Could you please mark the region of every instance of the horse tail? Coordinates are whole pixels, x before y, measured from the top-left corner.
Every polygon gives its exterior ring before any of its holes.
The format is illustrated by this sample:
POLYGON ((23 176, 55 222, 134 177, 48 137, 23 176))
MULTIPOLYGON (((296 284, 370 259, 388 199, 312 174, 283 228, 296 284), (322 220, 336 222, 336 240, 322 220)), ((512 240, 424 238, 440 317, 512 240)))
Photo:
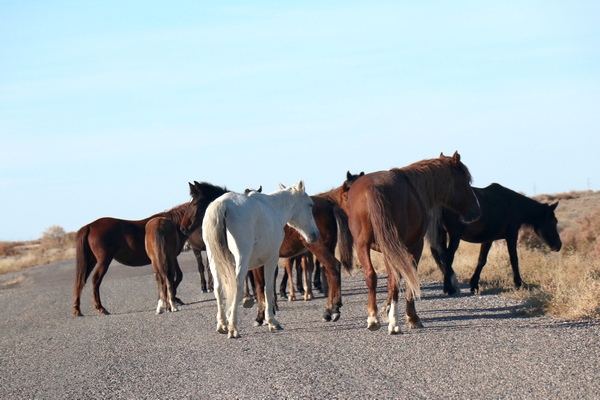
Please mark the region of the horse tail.
POLYGON ((202 226, 203 236, 206 246, 210 250, 211 258, 209 262, 211 270, 215 272, 216 278, 220 284, 224 292, 227 299, 233 299, 233 295, 237 290, 237 278, 235 274, 235 263, 233 255, 229 249, 226 232, 226 215, 227 207, 225 203, 221 201, 213 201, 208 207, 204 217, 202 226))
POLYGON ((368 211, 375 239, 376 242, 389 267, 388 273, 393 274, 397 286, 399 285, 403 276, 405 280, 409 291, 410 289, 415 297, 420 297, 420 284, 416 265, 413 257, 409 253, 399 236, 397 228, 393 224, 393 220, 387 208, 383 195, 377 188, 373 188, 371 196, 367 196, 368 211))
POLYGON ((337 225, 338 233, 337 248, 342 266, 347 272, 351 272, 353 265, 353 237, 349 229, 348 221, 348 217, 341 207, 337 206, 334 206, 333 210, 337 225))
POLYGON ((76 274, 74 288, 74 293, 76 297, 79 297, 84 286, 94 265, 90 260, 94 257, 90 248, 88 238, 90 230, 90 225, 88 224, 78 230, 76 237, 76 274))

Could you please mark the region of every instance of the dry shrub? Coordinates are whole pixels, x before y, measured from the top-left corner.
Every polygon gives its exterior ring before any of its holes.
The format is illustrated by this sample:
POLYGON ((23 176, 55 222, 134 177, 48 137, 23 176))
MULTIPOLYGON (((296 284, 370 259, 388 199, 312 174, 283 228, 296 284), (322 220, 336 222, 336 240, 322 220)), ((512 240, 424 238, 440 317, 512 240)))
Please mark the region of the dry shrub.
POLYGON ((62 227, 54 225, 50 227, 43 233, 42 238, 38 241, 24 242, 1 242, 5 245, 0 247, 0 274, 16 271, 35 266, 42 265, 67 259, 71 259, 75 257, 75 233, 66 233, 62 227))

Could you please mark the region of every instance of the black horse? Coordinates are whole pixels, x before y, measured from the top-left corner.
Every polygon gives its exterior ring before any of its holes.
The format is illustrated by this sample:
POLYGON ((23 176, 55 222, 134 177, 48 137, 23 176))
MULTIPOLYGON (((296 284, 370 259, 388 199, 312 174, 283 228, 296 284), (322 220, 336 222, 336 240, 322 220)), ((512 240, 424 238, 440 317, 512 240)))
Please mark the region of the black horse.
POLYGON ((514 277, 514 284, 518 289, 522 284, 518 263, 517 248, 518 232, 522 225, 531 226, 537 235, 554 251, 559 251, 562 245, 557 228, 557 221, 554 212, 559 202, 550 205, 541 203, 527 197, 495 183, 485 188, 472 188, 479 201, 482 213, 479 219, 469 224, 462 223, 459 216, 450 210, 443 208, 442 213, 441 224, 437 226, 437 242, 431 244, 432 255, 444 276, 444 292, 450 295, 456 294, 458 287, 458 282, 452 267, 453 260, 461 239, 473 243, 481 243, 480 252, 476 269, 470 281, 471 292, 475 293, 479 288, 480 275, 493 242, 502 239, 506 240, 509 255, 514 277))

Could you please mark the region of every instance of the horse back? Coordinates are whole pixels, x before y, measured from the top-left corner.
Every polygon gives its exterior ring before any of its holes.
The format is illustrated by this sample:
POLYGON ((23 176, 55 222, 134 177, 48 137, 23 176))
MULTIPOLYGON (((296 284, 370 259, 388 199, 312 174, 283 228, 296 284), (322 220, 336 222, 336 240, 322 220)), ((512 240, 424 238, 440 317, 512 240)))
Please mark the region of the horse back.
POLYGON ((145 226, 150 218, 142 220, 125 220, 108 217, 103 217, 89 224, 88 243, 96 258, 101 259, 114 259, 123 264, 131 266, 141 266, 149 264, 150 260, 147 255, 145 249, 145 226))
POLYGON ((368 207, 369 199, 375 196, 381 196, 385 209, 385 218, 391 221, 398 230, 398 234, 406 246, 411 246, 423 238, 427 229, 429 220, 426 207, 416 190, 399 170, 380 171, 367 174, 357 180, 351 187, 348 194, 348 201, 350 205, 348 218, 350 225, 356 224, 357 218, 364 225, 370 225, 370 215, 368 207))
POLYGON ((484 188, 472 188, 478 199, 482 213, 479 219, 469 224, 461 223, 459 215, 448 209, 443 209, 443 225, 450 235, 458 236, 463 240, 474 243, 482 243, 506 238, 508 234, 515 234, 524 222, 523 215, 529 203, 530 199, 499 184, 494 183, 484 188))

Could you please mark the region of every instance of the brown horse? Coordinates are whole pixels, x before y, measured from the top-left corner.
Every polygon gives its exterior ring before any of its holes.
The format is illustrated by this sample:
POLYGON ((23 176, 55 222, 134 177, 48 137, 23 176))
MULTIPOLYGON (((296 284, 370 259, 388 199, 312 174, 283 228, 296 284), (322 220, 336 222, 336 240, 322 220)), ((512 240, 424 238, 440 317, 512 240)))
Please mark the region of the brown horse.
MULTIPOLYGON (((285 225, 285 237, 280 250, 280 257, 285 258, 293 257, 309 251, 313 253, 325 268, 329 286, 328 302, 323 317, 327 321, 337 321, 340 316, 339 308, 342 304, 341 297, 341 275, 340 264, 349 271, 352 266, 352 238, 347 227, 347 218, 342 209, 325 196, 310 196, 313 201, 313 216, 320 233, 319 241, 308 244, 295 229, 285 225), (334 253, 339 240, 340 261, 336 259, 334 253)), ((187 208, 180 227, 186 232, 197 230, 201 226, 206 205, 203 210, 198 209, 205 194, 200 190, 192 189, 190 184, 192 198, 187 208)), ((259 315, 257 319, 257 324, 262 324, 265 315, 261 311, 261 304, 264 311, 264 288, 257 282, 257 294, 259 305, 259 315)), ((254 274, 255 280, 261 280, 257 276, 258 270, 254 274)))
MULTIPOLYGON (((134 267, 147 265, 152 263, 145 250, 145 225, 151 219, 157 217, 163 217, 173 220, 176 224, 180 224, 188 204, 184 203, 168 211, 156 214, 142 220, 126 220, 107 217, 101 218, 79 229, 76 236, 76 275, 74 289, 75 298, 74 305, 74 314, 78 316, 82 315, 80 308, 80 297, 84 286, 91 272, 96 268, 92 280, 93 285, 94 307, 102 314, 109 314, 101 303, 99 289, 103 278, 107 271, 110 264, 113 259, 125 265, 134 267)), ((207 197, 200 207, 206 209, 209 202, 226 192, 226 189, 206 183, 197 184, 202 187, 207 197)), ((189 235, 180 232, 182 240, 188 239, 193 248, 204 246, 200 232, 191 231, 189 235)), ((197 260, 201 264, 201 257, 197 260)), ((177 282, 182 279, 178 277, 177 282)))
POLYGON ((370 256, 370 249, 382 252, 388 276, 388 292, 390 303, 388 333, 393 334, 399 333, 397 304, 400 279, 404 277, 406 284, 406 315, 408 324, 413 328, 423 327, 415 309, 414 298, 420 296, 420 285, 416 268, 422 253, 425 235, 430 224, 438 219, 443 205, 459 213, 465 222, 473 221, 480 217, 481 211, 477 200, 470 185, 471 176, 467 168, 460 160, 460 156, 457 152, 451 157, 440 156, 440 158, 420 161, 403 168, 366 174, 352 183, 345 183, 343 197, 359 261, 363 267, 368 291, 368 330, 377 330, 381 326, 377 312, 376 296, 377 278, 370 256))
POLYGON ((177 259, 185 243, 178 225, 171 220, 163 217, 157 217, 152 219, 145 225, 145 248, 148 255, 151 260, 154 273, 158 288, 158 302, 156 313, 159 314, 163 312, 163 307, 172 312, 178 311, 175 300, 175 287, 177 287, 181 279, 182 275, 177 259), (175 280, 179 278, 179 282, 175 280))

